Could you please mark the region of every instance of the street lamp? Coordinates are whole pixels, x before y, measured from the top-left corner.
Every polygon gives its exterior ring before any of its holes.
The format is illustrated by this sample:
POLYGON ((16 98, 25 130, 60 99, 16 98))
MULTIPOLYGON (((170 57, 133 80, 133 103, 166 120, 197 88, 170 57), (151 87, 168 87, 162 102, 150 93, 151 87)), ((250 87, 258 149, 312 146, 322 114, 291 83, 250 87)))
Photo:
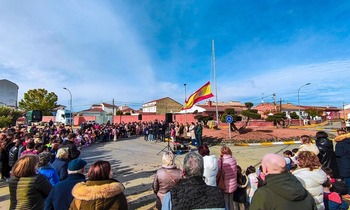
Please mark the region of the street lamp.
MULTIPOLYGON (((187 111, 185 108, 185 124, 187 124, 187 111)), ((185 96, 185 106, 186 104, 186 83, 184 84, 185 96)))
POLYGON ((69 92, 70 96, 70 120, 71 122, 70 123, 72 128, 73 124, 72 111, 72 95, 70 90, 65 87, 63 89, 67 90, 69 92))
POLYGON ((301 86, 300 87, 298 90, 298 99, 299 113, 299 126, 301 126, 301 117, 300 102, 300 96, 299 98, 300 89, 305 86, 309 85, 312 83, 307 83, 301 86))

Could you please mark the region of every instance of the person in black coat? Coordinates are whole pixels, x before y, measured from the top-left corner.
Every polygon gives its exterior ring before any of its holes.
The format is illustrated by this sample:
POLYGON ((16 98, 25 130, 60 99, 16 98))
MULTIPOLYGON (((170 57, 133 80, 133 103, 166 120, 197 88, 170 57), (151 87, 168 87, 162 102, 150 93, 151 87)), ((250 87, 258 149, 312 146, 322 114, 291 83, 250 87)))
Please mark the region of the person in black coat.
POLYGON ((69 209, 69 207, 73 199, 72 193, 71 193, 73 188, 77 183, 86 181, 85 180, 85 175, 84 177, 85 167, 87 163, 87 162, 79 158, 73 160, 69 162, 68 167, 68 175, 67 179, 55 185, 48 196, 45 202, 45 210, 65 210, 69 209))
POLYGON ((339 172, 337 163, 334 149, 332 141, 328 139, 328 135, 326 132, 322 131, 318 131, 316 134, 316 146, 318 147, 319 151, 318 157, 320 162, 322 165, 322 167, 324 167, 332 169, 334 179, 335 178, 339 178, 339 172))
POLYGON ((67 140, 64 141, 62 145, 59 146, 59 148, 68 148, 69 156, 69 160, 71 160, 75 159, 79 157, 81 152, 78 150, 75 144, 75 140, 77 136, 75 133, 72 133, 67 136, 67 140))
POLYGON ((350 194, 350 133, 348 133, 344 130, 338 130, 338 135, 334 140, 336 143, 335 149, 336 157, 339 169, 339 173, 340 177, 344 180, 348 187, 348 194, 350 194))

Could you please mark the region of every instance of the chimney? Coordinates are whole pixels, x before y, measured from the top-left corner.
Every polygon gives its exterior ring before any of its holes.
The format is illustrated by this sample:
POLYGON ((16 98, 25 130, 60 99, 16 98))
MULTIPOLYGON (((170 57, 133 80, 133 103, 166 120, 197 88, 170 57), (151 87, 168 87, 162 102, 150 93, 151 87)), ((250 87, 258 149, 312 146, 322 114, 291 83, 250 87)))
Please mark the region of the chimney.
POLYGON ((212 107, 212 101, 210 99, 208 102, 208 106, 211 107, 212 107))

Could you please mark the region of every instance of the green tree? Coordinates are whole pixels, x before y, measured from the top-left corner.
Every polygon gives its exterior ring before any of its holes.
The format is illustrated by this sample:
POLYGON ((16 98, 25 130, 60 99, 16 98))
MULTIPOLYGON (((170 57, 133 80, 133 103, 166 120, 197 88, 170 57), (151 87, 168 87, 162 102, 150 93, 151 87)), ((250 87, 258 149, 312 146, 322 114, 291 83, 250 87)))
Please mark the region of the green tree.
POLYGON ((121 110, 117 110, 116 113, 116 115, 123 115, 123 112, 121 110))
POLYGON ((52 115, 51 111, 58 107, 57 102, 58 98, 56 94, 52 92, 49 93, 46 89, 33 89, 31 90, 30 90, 24 94, 24 98, 19 102, 19 107, 27 111, 32 110, 41 110, 43 113, 43 115, 52 115))
POLYGON ((194 118, 198 121, 202 121, 204 125, 207 125, 207 122, 214 119, 213 118, 212 116, 205 116, 198 114, 200 115, 195 115, 194 118))
POLYGON ((296 112, 293 112, 291 113, 290 114, 291 119, 299 119, 299 114, 298 116, 296 112))
POLYGON ((22 112, 17 110, 12 109, 8 107, 2 106, 0 106, 0 126, 1 128, 11 126, 9 125, 14 125, 16 124, 16 120, 21 116, 22 116, 22 112))
POLYGON ((239 113, 238 115, 232 108, 226 109, 224 114, 221 116, 220 120, 225 123, 226 121, 226 117, 227 115, 231 115, 233 117, 233 121, 231 124, 231 130, 234 131, 238 131, 241 135, 241 133, 245 132, 247 126, 251 118, 252 119, 260 119, 261 117, 261 115, 257 113, 259 111, 252 109, 252 108, 254 104, 250 102, 246 102, 245 105, 248 108, 245 110, 241 111, 240 115, 239 113), (238 128, 235 123, 235 122, 240 121, 242 121, 243 117, 245 117, 245 122, 242 127, 238 128))
MULTIPOLYGON (((269 115, 266 120, 267 121, 274 122, 274 124, 277 128, 279 127, 286 128, 290 126, 291 122, 289 119, 289 121, 285 121, 289 118, 286 117, 286 113, 284 112, 280 113, 276 113, 272 115, 269 115)), ((291 116, 293 115, 291 112, 291 116)))
POLYGON ((315 108, 309 108, 304 111, 308 114, 309 117, 314 117, 318 116, 318 110, 315 108))

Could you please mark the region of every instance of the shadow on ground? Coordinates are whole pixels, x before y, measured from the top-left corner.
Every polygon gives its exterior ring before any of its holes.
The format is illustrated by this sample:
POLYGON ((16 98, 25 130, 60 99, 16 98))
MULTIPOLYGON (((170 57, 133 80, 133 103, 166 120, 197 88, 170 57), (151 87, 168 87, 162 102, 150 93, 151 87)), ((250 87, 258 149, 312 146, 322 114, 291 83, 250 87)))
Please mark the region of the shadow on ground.
MULTIPOLYGON (((103 154, 100 150, 103 147, 104 154, 110 152, 111 150, 104 146, 107 143, 99 143, 97 144, 93 144, 87 148, 86 147, 86 152, 82 152, 81 158, 88 162, 87 166, 86 171, 87 172, 91 165, 93 163, 99 160, 105 160, 110 162, 113 172, 115 179, 122 183, 126 186, 125 193, 128 201, 129 209, 145 209, 146 204, 147 205, 151 206, 150 209, 154 209, 156 200, 156 196, 153 192, 152 186, 152 182, 148 181, 135 186, 127 186, 130 181, 137 179, 143 179, 155 176, 156 170, 147 171, 133 172, 134 168, 131 166, 122 166, 120 160, 116 160, 110 155, 103 154), (154 205, 150 205, 153 203, 154 205)), ((134 137, 123 139, 124 140, 129 140, 134 137)), ((151 180, 153 181, 153 177, 151 180)))

